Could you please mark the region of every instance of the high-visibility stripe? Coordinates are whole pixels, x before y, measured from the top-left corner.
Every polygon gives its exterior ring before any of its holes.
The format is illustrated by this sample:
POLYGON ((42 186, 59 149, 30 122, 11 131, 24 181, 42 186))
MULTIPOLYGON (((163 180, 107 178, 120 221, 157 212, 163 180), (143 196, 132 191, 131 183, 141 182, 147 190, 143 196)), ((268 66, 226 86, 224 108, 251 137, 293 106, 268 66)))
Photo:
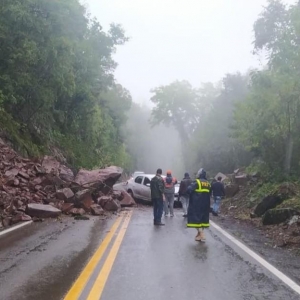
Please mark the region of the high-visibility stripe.
POLYGON ((196 224, 189 223, 188 222, 187 227, 197 228, 208 227, 210 226, 209 223, 204 223, 196 224))
MULTIPOLYGON (((196 180, 198 184, 198 189, 195 190, 195 192, 202 193, 209 193, 210 189, 208 188, 202 188, 202 185, 200 180, 198 179, 196 179, 196 180)), ((208 186, 210 187, 210 185, 208 182, 208 186)))

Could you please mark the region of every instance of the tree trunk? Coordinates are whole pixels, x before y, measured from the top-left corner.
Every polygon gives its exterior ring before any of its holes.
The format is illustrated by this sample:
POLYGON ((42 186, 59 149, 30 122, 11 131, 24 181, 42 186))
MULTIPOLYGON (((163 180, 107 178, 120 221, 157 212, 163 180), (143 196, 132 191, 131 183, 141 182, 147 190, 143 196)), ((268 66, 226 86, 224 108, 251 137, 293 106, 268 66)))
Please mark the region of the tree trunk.
POLYGON ((285 159, 284 164, 284 171, 286 175, 289 175, 291 170, 291 162, 293 150, 294 142, 291 134, 289 134, 286 141, 285 159))

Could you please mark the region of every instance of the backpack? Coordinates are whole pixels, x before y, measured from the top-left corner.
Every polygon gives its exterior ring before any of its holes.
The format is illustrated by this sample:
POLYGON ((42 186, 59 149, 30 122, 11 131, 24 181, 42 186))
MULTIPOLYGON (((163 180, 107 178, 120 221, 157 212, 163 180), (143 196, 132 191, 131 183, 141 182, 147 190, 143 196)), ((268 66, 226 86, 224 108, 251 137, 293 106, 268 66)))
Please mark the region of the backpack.
POLYGON ((166 183, 170 185, 173 181, 173 178, 171 177, 166 177, 166 180, 165 178, 166 183))

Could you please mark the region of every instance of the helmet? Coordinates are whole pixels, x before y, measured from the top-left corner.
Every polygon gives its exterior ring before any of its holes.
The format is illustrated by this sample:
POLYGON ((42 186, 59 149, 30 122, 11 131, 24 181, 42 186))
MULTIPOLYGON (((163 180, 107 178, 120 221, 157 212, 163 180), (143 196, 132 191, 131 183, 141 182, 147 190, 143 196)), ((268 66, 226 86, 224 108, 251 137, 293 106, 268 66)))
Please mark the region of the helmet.
POLYGON ((171 170, 169 170, 165 173, 168 175, 171 175, 171 173, 172 175, 171 170))
POLYGON ((206 171, 202 168, 201 167, 197 173, 197 178, 201 178, 199 179, 203 178, 201 179, 206 179, 206 171))

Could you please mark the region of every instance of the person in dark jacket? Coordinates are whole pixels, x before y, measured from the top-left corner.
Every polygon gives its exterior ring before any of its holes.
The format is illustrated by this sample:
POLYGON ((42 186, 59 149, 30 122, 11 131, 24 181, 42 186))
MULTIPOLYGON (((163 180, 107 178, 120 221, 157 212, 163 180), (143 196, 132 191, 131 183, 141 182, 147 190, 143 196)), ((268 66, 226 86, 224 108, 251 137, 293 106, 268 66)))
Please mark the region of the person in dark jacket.
POLYGON ((162 169, 158 169, 155 176, 151 179, 150 185, 151 193, 151 197, 153 204, 154 221, 154 225, 161 226, 165 225, 165 224, 161 222, 162 215, 163 213, 163 205, 164 199, 163 201, 164 186, 164 182, 162 176, 161 178, 162 173, 162 169))
POLYGON ((225 195, 225 190, 224 186, 222 182, 222 177, 218 176, 217 181, 212 184, 212 193, 214 200, 213 208, 212 213, 214 216, 218 216, 220 204, 222 199, 225 195))
POLYGON ((187 213, 189 204, 189 196, 187 192, 188 187, 189 187, 192 182, 192 181, 190 178, 189 173, 185 172, 184 177, 180 183, 180 186, 178 194, 179 194, 179 198, 182 204, 183 212, 183 217, 187 217, 187 213))
POLYGON ((190 200, 189 204, 188 211, 187 227, 192 228, 197 228, 197 234, 195 238, 196 241, 205 241, 205 237, 203 229, 209 227, 210 200, 211 194, 211 186, 206 177, 206 172, 202 167, 197 174, 197 179, 191 183, 187 190, 187 191, 190 196, 190 200))

